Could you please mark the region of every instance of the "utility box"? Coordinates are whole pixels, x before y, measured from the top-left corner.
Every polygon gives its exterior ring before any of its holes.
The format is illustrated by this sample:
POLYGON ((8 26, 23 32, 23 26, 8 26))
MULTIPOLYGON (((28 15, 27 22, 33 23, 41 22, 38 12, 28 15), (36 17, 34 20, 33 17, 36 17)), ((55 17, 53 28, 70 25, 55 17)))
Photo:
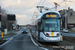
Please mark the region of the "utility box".
POLYGON ((4 31, 5 33, 3 34, 7 34, 7 29, 4 29, 4 31))

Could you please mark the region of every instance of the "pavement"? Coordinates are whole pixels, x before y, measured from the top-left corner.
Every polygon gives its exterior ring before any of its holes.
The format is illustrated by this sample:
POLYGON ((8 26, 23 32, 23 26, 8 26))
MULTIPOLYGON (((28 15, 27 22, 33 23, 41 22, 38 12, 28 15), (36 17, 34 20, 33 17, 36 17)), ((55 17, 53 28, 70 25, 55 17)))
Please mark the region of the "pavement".
MULTIPOLYGON (((11 39, 14 35, 4 35, 3 38, 3 40, 7 40, 11 39)), ((7 33, 16 33, 17 35, 23 31, 10 31, 7 33)), ((0 34, 0 39, 2 39, 1 36, 0 34)))
MULTIPOLYGON (((74 37, 75 37, 75 32, 71 32, 67 33, 62 33, 63 36, 74 37)), ((15 35, 7 35, 3 36, 3 38, 4 40, 8 40, 15 35)), ((20 34, 18 33, 23 31, 21 31, 10 31, 7 33, 13 33, 20 34)), ((0 39, 3 39, 1 37, 0 35, 0 39)))
POLYGON ((18 35, 13 38, 10 42, 5 45, 1 47, 0 46, 0 50, 44 50, 40 47, 35 45, 34 44, 31 39, 29 33, 27 34, 23 34, 19 33, 22 31, 18 32, 17 31, 18 35))
MULTIPOLYGON (((10 39, 8 40, 10 42, 6 43, 6 44, 0 47, 0 50, 47 50, 46 48, 40 47, 34 44, 33 40, 31 39, 31 37, 30 37, 30 33, 27 34, 23 34, 21 33, 22 31, 17 31, 17 32, 15 32, 17 35, 12 35, 10 36, 8 35, 8 36, 4 36, 5 38, 4 39, 6 38, 6 39, 10 39), (9 40, 10 40, 10 41, 9 40)), ((75 34, 74 33, 73 34, 69 32, 69 33, 62 33, 63 34, 63 36, 72 36, 72 37, 75 37, 75 34)))

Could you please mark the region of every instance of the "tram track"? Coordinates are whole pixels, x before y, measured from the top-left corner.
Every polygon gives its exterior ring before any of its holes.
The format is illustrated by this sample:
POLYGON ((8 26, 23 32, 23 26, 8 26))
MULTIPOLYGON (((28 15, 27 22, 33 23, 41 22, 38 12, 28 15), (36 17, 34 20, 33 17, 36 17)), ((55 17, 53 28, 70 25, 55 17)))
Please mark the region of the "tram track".
POLYGON ((37 43, 39 47, 39 46, 44 48, 52 49, 52 50, 75 50, 75 49, 72 48, 72 49, 69 48, 66 48, 67 46, 71 44, 68 44, 67 42, 65 43, 65 41, 62 42, 59 42, 59 43, 53 43, 53 42, 52 43, 51 42, 38 42, 36 39, 32 34, 31 30, 30 33, 34 41, 35 41, 35 43, 37 43), (64 42, 65 44, 63 44, 64 42), (66 43, 67 43, 67 44, 66 43), (68 45, 67 44, 68 44, 68 45))
POLYGON ((59 50, 57 49, 61 50, 59 49, 65 50, 65 48, 59 47, 61 46, 56 43, 45 42, 41 42, 37 41, 35 37, 31 34, 32 37, 36 44, 37 42, 38 46, 50 49, 57 50, 55 49, 59 50), (56 47, 58 48, 53 48, 56 47))

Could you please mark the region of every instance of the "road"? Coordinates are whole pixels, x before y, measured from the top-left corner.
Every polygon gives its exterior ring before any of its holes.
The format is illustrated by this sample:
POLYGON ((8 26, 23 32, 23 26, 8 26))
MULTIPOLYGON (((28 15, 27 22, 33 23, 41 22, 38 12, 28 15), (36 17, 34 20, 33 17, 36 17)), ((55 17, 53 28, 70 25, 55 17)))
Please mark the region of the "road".
POLYGON ((70 32, 68 33, 62 33, 63 36, 75 37, 75 32, 70 32))
POLYGON ((29 34, 20 34, 14 38, 7 44, 0 48, 0 50, 43 50, 43 49, 37 46, 35 46, 33 42, 32 42, 30 37, 29 34))
MULTIPOLYGON (((0 48, 0 50, 46 50, 40 47, 35 45, 34 44, 32 41, 31 38, 30 38, 29 33, 28 34, 22 34, 21 32, 23 31, 19 31, 15 33, 18 33, 19 35, 14 38, 10 42, 0 48), (20 35, 19 33, 21 33, 20 35)), ((74 36, 75 34, 72 34, 70 35, 70 33, 63 33, 63 35, 65 35, 65 36, 74 36)), ((59 43, 59 44, 62 44, 62 43, 59 43)), ((6 36, 7 38, 8 36, 6 36)), ((63 43, 65 43, 63 42, 63 43)), ((9 36, 10 37, 10 36, 9 36)))

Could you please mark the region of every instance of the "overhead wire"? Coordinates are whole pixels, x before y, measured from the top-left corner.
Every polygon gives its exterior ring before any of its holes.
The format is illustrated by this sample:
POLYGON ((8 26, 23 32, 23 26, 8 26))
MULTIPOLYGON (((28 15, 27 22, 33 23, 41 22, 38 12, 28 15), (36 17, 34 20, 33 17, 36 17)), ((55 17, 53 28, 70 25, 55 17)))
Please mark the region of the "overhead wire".
MULTIPOLYGON (((32 17, 34 16, 37 11, 37 8, 36 10, 35 8, 34 13, 32 17)), ((38 7, 42 2, 42 0, 40 0, 38 4, 38 7)))
MULTIPOLYGON (((67 6, 67 7, 71 5, 74 4, 75 1, 70 1, 73 2, 72 4, 68 5, 67 6)), ((68 2, 70 2, 69 0, 68 2)), ((62 8, 63 8, 63 7, 62 6, 62 8)))
POLYGON ((40 1, 38 5, 39 6, 41 4, 42 0, 40 0, 40 1))
POLYGON ((63 1, 58 4, 61 4, 65 1, 63 1))
POLYGON ((44 4, 46 0, 44 0, 42 4, 40 5, 43 5, 44 4))
POLYGON ((69 6, 75 3, 75 1, 71 4, 67 6, 69 6))

